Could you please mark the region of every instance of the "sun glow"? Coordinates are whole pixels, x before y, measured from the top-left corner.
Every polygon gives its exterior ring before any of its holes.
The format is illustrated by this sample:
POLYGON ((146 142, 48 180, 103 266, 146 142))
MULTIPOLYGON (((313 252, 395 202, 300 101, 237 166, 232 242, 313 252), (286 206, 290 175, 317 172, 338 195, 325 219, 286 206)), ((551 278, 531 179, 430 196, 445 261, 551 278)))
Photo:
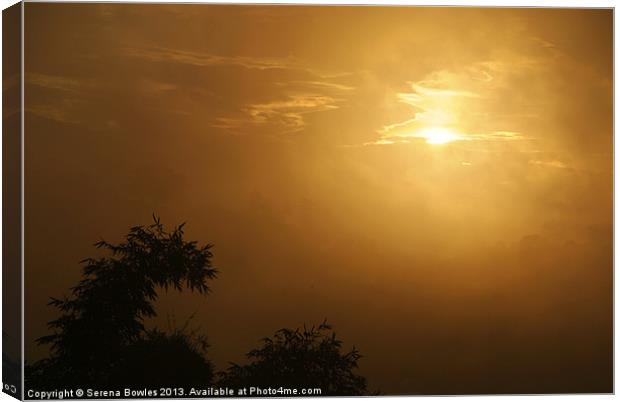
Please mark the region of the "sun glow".
POLYGON ((430 127, 428 128, 422 129, 419 136, 426 139, 426 143, 436 145, 440 145, 457 140, 461 139, 460 135, 454 131, 450 129, 442 127, 430 127))

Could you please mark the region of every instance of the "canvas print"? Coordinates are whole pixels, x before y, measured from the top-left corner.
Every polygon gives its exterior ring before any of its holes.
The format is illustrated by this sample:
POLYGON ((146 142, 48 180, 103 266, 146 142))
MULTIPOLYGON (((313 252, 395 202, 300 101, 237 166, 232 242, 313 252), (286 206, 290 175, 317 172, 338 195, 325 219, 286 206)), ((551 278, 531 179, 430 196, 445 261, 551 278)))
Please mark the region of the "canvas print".
POLYGON ((23 3, 23 108, 6 118, 23 113, 23 334, 24 356, 10 359, 18 377, 23 363, 23 399, 61 399, 357 396, 598 393, 613 393, 613 9, 197 4, 45 3, 23 3))

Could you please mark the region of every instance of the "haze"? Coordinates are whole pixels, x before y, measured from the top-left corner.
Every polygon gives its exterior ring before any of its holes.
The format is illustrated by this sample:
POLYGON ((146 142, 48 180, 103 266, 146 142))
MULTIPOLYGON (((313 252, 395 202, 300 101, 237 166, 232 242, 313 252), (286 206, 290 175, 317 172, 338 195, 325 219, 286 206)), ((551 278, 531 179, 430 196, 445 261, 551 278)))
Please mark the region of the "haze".
POLYGON ((131 226, 149 223, 154 211, 167 226, 187 222, 187 238, 214 245, 214 261, 220 272, 210 296, 168 293, 159 304, 159 323, 191 321, 209 335, 211 357, 221 370, 230 361, 243 361, 243 354, 278 328, 329 321, 348 346, 356 345, 364 356, 360 369, 372 388, 387 394, 493 392, 612 392, 612 10, 447 8, 76 4, 25 4, 26 115, 26 355, 32 361, 47 354, 33 343, 56 313, 46 305, 48 297, 65 295, 80 277, 80 260, 94 254, 92 244, 102 238, 118 242, 131 226))

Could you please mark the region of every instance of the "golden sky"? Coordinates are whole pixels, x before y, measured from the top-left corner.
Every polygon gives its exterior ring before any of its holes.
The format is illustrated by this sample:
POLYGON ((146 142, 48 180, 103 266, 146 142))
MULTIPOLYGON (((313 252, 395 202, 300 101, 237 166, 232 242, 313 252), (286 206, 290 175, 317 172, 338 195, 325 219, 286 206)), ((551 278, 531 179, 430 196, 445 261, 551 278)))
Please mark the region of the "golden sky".
MULTIPOLYGON (((215 263, 222 271, 211 296, 168 295, 160 310, 182 322, 194 312, 196 322, 209 334, 214 359, 221 369, 228 360, 239 360, 262 337, 281 327, 321 321, 326 316, 343 338, 363 353, 362 370, 373 386, 387 393, 516 392, 611 390, 612 162, 612 10, 451 8, 68 4, 27 3, 25 24, 27 341, 42 335, 54 311, 45 307, 47 296, 59 296, 80 277, 78 261, 92 254, 91 244, 101 237, 116 241, 131 226, 147 222, 154 211, 169 225, 186 221, 189 237, 214 244, 215 263)), ((33 346, 26 353, 36 357, 43 353, 33 346)))

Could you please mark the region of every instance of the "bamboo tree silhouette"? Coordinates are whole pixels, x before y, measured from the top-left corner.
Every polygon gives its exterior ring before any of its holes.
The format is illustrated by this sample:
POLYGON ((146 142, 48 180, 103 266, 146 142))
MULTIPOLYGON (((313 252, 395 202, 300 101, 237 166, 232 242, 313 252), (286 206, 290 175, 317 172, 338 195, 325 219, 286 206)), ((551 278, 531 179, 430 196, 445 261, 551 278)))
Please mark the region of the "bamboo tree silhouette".
POLYGON ((132 227, 122 243, 117 244, 101 241, 95 244, 97 248, 107 252, 108 256, 83 260, 83 278, 71 291, 71 296, 60 299, 52 298, 49 304, 57 308, 62 315, 47 325, 54 332, 37 340, 39 344, 51 346, 50 357, 28 367, 28 379, 32 386, 44 387, 48 384, 56 387, 60 384, 81 386, 110 383, 115 372, 124 371, 133 363, 128 360, 149 346, 158 346, 161 352, 163 347, 172 347, 186 356, 193 352, 202 358, 200 368, 208 371, 206 377, 211 377, 212 367, 189 337, 177 333, 167 338, 161 332, 145 331, 144 320, 157 315, 153 304, 158 298, 157 289, 175 289, 181 292, 184 288, 204 294, 210 291, 208 281, 216 278, 217 271, 212 265, 211 243, 200 247, 195 241, 186 241, 184 237, 183 224, 168 232, 161 223, 159 218, 153 215, 153 224, 132 227))

